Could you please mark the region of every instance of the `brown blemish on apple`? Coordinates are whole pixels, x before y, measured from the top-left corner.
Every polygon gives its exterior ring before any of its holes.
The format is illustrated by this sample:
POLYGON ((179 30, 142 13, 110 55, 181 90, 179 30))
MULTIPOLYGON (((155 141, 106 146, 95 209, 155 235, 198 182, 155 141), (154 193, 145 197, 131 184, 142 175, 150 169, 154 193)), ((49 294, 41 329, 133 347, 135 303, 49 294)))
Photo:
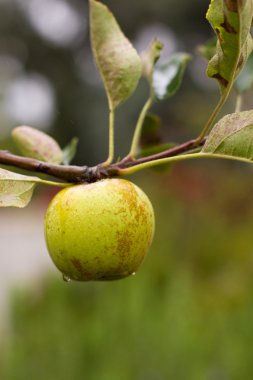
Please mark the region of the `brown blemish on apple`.
POLYGON ((81 275, 80 278, 83 279, 89 280, 91 278, 91 274, 86 270, 84 268, 79 259, 75 258, 72 258, 71 261, 74 266, 80 274, 81 275))
POLYGON ((132 184, 126 183, 125 186, 121 186, 119 190, 119 194, 121 195, 123 202, 124 203, 126 203, 126 211, 131 210, 129 211, 135 215, 136 222, 138 223, 143 220, 144 214, 146 220, 146 215, 145 208, 140 202, 138 199, 138 195, 136 191, 136 190, 132 184))
POLYGON ((125 260, 131 251, 132 241, 132 237, 128 230, 125 231, 120 233, 118 233, 117 245, 117 249, 121 257, 125 260))

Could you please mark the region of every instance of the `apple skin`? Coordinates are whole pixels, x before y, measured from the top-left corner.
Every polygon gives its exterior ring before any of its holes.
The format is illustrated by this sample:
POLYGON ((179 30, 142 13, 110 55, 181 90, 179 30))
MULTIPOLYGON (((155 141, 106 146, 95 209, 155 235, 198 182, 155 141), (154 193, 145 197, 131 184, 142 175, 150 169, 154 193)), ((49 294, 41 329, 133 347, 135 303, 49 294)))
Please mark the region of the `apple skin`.
POLYGON ((145 193, 138 187, 129 181, 115 178, 102 180, 95 183, 77 185, 66 188, 57 193, 49 205, 46 213, 45 226, 45 234, 48 250, 53 261, 65 278, 79 281, 102 280, 114 280, 126 277, 136 272, 143 261, 151 244, 154 233, 154 214, 152 205, 145 193))

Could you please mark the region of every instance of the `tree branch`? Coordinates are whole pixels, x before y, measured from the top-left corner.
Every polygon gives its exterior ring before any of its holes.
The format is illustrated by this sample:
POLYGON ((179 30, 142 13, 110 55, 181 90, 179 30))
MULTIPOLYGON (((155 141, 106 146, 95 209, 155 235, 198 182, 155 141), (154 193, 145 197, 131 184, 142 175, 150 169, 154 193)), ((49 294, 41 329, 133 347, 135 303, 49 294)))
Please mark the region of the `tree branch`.
POLYGON ((50 163, 43 162, 35 159, 15 155, 6 151, 0 151, 0 163, 5 165, 9 165, 15 167, 26 170, 36 172, 47 174, 53 176, 57 178, 71 182, 80 182, 86 178, 88 173, 87 174, 89 167, 85 166, 59 165, 50 163))
POLYGON ((131 156, 125 157, 122 161, 118 163, 118 165, 121 169, 123 168, 130 167, 144 163, 160 159, 165 158, 176 156, 180 154, 182 154, 192 149, 203 146, 207 138, 203 138, 200 142, 196 144, 196 140, 194 139, 191 140, 174 147, 162 152, 152 155, 134 160, 132 160, 131 156))
POLYGON ((30 171, 46 174, 68 182, 74 183, 93 182, 104 178, 115 177, 119 176, 121 170, 144 163, 168 157, 176 156, 191 150, 192 149, 203 145, 206 139, 204 139, 196 145, 195 140, 191 140, 175 147, 160 153, 136 159, 132 159, 132 157, 128 156, 123 159, 119 162, 106 167, 101 164, 93 167, 68 165, 61 165, 49 163, 26 157, 15 155, 7 151, 0 150, 0 164, 11 166, 30 171))

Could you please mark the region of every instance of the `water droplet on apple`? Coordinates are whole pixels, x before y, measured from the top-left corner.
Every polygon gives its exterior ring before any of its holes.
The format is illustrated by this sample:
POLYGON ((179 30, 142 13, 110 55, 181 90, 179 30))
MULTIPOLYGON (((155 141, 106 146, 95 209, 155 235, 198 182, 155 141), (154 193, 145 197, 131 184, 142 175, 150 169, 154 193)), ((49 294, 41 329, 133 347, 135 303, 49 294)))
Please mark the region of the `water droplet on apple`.
POLYGON ((64 274, 61 276, 63 277, 63 281, 69 283, 71 281, 69 277, 64 274))

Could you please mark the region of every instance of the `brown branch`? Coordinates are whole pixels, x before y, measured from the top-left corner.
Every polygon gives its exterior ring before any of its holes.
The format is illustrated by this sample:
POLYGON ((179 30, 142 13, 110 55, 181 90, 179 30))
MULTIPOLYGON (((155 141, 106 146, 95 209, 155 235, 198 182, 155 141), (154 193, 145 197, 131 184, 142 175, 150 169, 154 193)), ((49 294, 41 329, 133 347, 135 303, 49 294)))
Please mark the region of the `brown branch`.
POLYGON ((9 151, 0 151, 0 163, 5 165, 9 165, 15 167, 26 170, 36 172, 47 174, 66 181, 73 182, 81 182, 87 177, 88 167, 86 166, 59 165, 50 163, 43 162, 38 160, 26 157, 22 157, 8 152, 9 151))
POLYGON ((194 139, 169 149, 159 153, 145 157, 137 158, 139 159, 134 160, 129 156, 125 158, 121 161, 118 163, 118 167, 123 168, 135 166, 143 163, 165 158, 176 156, 180 154, 182 154, 189 151, 189 150, 203 146, 207 138, 203 138, 200 142, 196 144, 196 140, 194 139))
POLYGON ((106 178, 119 176, 119 171, 122 169, 131 167, 143 163, 169 157, 175 156, 186 152, 192 149, 203 145, 206 139, 204 139, 196 145, 195 140, 191 140, 163 152, 145 157, 140 158, 133 160, 130 156, 126 157, 119 162, 106 167, 99 165, 94 167, 67 165, 61 165, 49 163, 26 157, 15 155, 7 151, 0 150, 0 164, 7 165, 26 170, 46 174, 55 177, 59 179, 73 183, 94 182, 103 178, 106 178))

